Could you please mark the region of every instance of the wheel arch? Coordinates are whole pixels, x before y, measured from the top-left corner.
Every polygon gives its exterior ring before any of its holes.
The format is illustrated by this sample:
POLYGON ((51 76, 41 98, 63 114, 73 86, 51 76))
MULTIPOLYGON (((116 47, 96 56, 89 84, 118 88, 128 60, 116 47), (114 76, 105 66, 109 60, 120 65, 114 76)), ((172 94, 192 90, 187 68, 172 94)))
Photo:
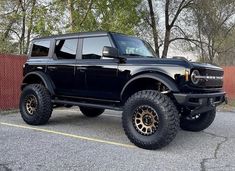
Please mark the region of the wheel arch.
MULTIPOLYGON (((131 95, 131 93, 128 93, 129 90, 134 91, 131 89, 136 87, 134 86, 137 85, 137 86, 141 83, 142 85, 141 81, 145 81, 147 80, 146 84, 148 83, 152 83, 154 82, 163 84, 166 88, 167 87, 170 92, 179 92, 179 90, 176 84, 172 78, 164 74, 160 73, 144 73, 139 75, 138 75, 129 80, 124 86, 121 92, 120 97, 121 101, 125 101, 126 95, 129 94, 131 95)), ((152 88, 153 85, 146 85, 147 88, 148 86, 152 88)))
POLYGON ((25 75, 22 82, 21 86, 21 90, 23 90, 24 87, 29 84, 33 84, 37 83, 42 84, 47 88, 51 95, 55 95, 54 88, 55 87, 54 84, 50 78, 44 73, 40 71, 36 71, 38 72, 31 72, 25 75))

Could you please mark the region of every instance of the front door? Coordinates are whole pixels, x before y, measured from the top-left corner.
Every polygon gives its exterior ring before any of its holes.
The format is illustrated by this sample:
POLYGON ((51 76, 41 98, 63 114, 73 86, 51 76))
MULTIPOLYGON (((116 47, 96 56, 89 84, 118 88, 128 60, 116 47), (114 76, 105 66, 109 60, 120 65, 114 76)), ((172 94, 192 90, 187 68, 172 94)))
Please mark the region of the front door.
POLYGON ((118 83, 118 71, 117 69, 118 65, 118 61, 117 59, 107 58, 103 58, 102 55, 102 51, 104 46, 112 46, 112 45, 108 36, 98 36, 96 37, 91 37, 83 38, 83 40, 82 59, 78 61, 78 65, 77 67, 76 74, 79 73, 81 74, 85 72, 86 88, 82 95, 84 97, 106 100, 117 100, 119 97, 117 89, 118 83))

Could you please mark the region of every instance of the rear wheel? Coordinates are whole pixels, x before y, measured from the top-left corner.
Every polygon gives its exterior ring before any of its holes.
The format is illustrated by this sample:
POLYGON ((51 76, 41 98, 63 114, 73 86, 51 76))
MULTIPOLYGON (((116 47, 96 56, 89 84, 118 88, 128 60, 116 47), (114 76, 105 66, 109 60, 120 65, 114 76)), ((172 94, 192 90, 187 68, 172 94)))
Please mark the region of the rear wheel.
POLYGON ((23 89, 20 100, 20 107, 19 105, 21 115, 22 117, 25 122, 31 125, 41 125, 47 123, 50 117, 51 117, 52 109, 51 97, 48 91, 43 85, 37 84, 30 84, 23 89))
POLYGON ((125 105, 122 117, 122 122, 125 133, 132 143, 139 147, 147 149, 157 149, 165 146, 171 142, 175 137, 177 133, 179 126, 179 117, 178 112, 176 108, 170 99, 166 96, 157 91, 151 90, 143 90, 145 91, 140 91, 131 96, 127 101, 125 105))
POLYGON ((100 115, 104 112, 104 109, 96 108, 86 107, 82 107, 81 105, 80 110, 85 116, 90 117, 96 117, 100 115))
POLYGON ((192 117, 186 116, 182 116, 180 119, 180 126, 183 130, 192 131, 196 132, 201 131, 207 128, 211 125, 215 118, 216 114, 216 110, 214 109, 204 113, 198 114, 192 117))

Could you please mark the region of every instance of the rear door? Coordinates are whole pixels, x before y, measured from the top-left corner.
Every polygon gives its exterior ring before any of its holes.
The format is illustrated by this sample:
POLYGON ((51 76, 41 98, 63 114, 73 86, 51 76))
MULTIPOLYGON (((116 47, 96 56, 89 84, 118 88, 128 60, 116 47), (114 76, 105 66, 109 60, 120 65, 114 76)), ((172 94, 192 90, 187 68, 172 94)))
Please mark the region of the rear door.
POLYGON ((71 39, 61 39, 55 40, 54 52, 53 53, 53 58, 52 62, 48 63, 46 72, 48 73, 52 80, 55 86, 55 91, 57 95, 72 96, 76 94, 74 94, 76 86, 74 85, 75 80, 75 66, 77 61, 76 58, 77 56, 78 38, 73 38, 71 39))

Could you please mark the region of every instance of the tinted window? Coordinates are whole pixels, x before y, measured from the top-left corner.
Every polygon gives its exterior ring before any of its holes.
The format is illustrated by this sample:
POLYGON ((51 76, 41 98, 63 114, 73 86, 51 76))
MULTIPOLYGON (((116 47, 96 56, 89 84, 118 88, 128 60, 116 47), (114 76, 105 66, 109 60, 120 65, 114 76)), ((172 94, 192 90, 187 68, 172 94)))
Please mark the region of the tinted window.
POLYGON ((63 40, 58 40, 56 41, 55 52, 54 52, 57 58, 60 59, 75 59, 76 57, 76 53, 77 49, 78 39, 61 39, 63 40))
POLYGON ((111 44, 108 37, 107 36, 105 37, 96 37, 88 38, 84 38, 83 43, 83 49, 82 58, 85 59, 100 59, 102 55, 102 51, 104 46, 111 46, 111 44))
POLYGON ((46 41, 37 41, 33 43, 32 53, 31 55, 32 57, 43 56, 48 56, 50 44, 50 41, 48 40, 46 41))
POLYGON ((125 36, 118 34, 113 34, 114 38, 115 41, 118 47, 119 51, 123 55, 124 55, 128 57, 133 56, 138 57, 156 57, 156 55, 154 51, 150 45, 146 42, 140 39, 133 37, 125 36))

